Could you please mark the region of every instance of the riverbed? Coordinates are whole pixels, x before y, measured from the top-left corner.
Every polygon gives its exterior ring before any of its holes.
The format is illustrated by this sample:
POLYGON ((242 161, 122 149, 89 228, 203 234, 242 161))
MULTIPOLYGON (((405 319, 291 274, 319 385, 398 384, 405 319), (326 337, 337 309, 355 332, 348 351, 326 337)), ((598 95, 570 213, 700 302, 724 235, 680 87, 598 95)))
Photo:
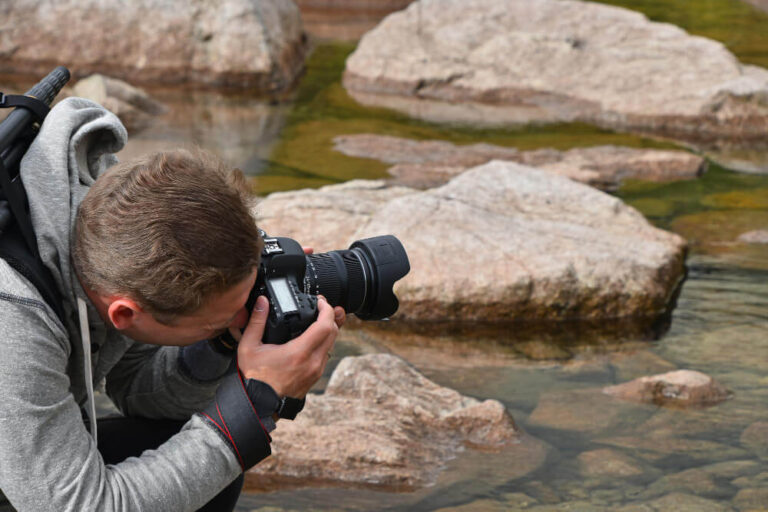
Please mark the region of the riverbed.
MULTIPOLYGON (((576 124, 500 129, 430 124, 391 111, 357 105, 339 84, 345 58, 354 50, 354 42, 316 41, 306 72, 292 92, 270 97, 240 92, 148 89, 170 109, 143 132, 133 134, 119 157, 123 160, 150 151, 195 144, 219 153, 247 174, 256 194, 338 183, 351 179, 387 178, 386 165, 374 160, 349 157, 333 150, 334 136, 368 132, 422 140, 437 139, 460 144, 482 142, 526 150, 549 147, 559 149, 605 144, 689 150, 716 157, 702 178, 670 183, 626 182, 615 194, 640 211, 656 226, 679 233, 689 241, 688 273, 670 318, 640 332, 618 322, 589 326, 581 324, 418 326, 391 323, 345 328, 317 394, 342 356, 385 351, 402 356, 435 382, 479 399, 499 399, 523 430, 549 446, 546 462, 535 472, 519 478, 511 451, 465 451, 446 465, 435 485, 407 493, 375 488, 324 487, 278 488, 257 492, 250 486, 240 499, 237 511, 324 510, 609 511, 641 503, 656 503, 654 510, 745 510, 768 507, 768 448, 755 446, 753 433, 768 417, 768 245, 738 242, 741 233, 768 228, 768 149, 742 147, 728 158, 678 144, 576 124), (732 392, 731 399, 713 407, 683 410, 646 405, 605 405, 600 389, 638 377, 683 368, 707 372, 732 392), (672 493, 678 502, 657 502, 672 493)), ((617 0, 608 3, 639 9, 657 20, 678 24, 693 32, 721 40, 745 62, 768 67, 768 16, 736 0, 681 1, 617 0)))
MULTIPOLYGON (((708 172, 697 180, 668 183, 626 182, 616 195, 645 214, 654 225, 682 234, 690 243, 686 279, 670 319, 653 329, 638 333, 618 325, 593 326, 571 325, 506 326, 414 327, 392 323, 342 334, 328 373, 342 356, 381 351, 402 355, 432 380, 474 397, 500 399, 523 430, 550 445, 548 459, 539 470, 520 479, 514 471, 516 461, 509 453, 465 451, 446 466, 435 486, 405 493, 373 488, 312 487, 244 493, 237 510, 520 510, 614 510, 630 504, 652 502, 675 492, 696 498, 674 497, 676 510, 745 509, 768 502, 768 495, 760 493, 768 475, 766 452, 757 453, 745 431, 768 417, 768 245, 739 243, 739 234, 768 227, 768 174, 738 172, 711 161, 708 172), (706 409, 682 410, 640 405, 609 407, 596 398, 604 386, 681 367, 706 372, 732 391, 731 399, 706 409), (602 474, 583 462, 593 455, 606 457, 606 467, 620 459, 634 468, 627 476, 602 474)), ((132 138, 122 157, 173 145, 195 143, 219 152, 248 173, 257 194, 336 183, 355 178, 386 178, 384 163, 345 156, 331 149, 334 136, 355 133, 373 133, 465 143, 483 142, 525 149, 615 144, 636 147, 679 147, 673 143, 574 124, 531 128, 489 129, 423 123, 386 110, 362 107, 349 98, 339 83, 344 60, 354 47, 351 43, 318 43, 297 90, 287 96, 268 98, 212 92, 185 93, 153 91, 173 109, 146 131, 132 138)), ((768 47, 759 52, 750 46, 751 61, 765 63, 768 47)), ((767 159, 765 151, 753 150, 753 162, 767 159)))

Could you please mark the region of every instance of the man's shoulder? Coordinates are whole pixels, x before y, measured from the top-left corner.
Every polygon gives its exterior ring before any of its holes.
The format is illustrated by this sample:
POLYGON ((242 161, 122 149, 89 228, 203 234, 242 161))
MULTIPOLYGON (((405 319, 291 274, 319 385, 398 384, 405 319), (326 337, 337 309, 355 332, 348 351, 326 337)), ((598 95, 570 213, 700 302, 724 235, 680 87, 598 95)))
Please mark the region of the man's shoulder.
POLYGON ((54 311, 47 305, 42 296, 32 283, 19 273, 4 260, 0 257, 0 330, 14 318, 34 322, 34 325, 30 325, 31 329, 47 328, 57 335, 66 334, 54 311))

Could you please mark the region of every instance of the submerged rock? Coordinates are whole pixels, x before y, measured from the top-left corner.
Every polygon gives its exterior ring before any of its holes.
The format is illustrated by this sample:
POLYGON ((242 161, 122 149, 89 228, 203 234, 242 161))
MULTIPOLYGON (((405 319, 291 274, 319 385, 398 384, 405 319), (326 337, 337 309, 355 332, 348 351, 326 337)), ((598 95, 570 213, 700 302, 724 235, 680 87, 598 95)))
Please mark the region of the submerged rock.
POLYGON ((768 230, 754 230, 756 231, 751 231, 741 234, 737 239, 739 242, 751 244, 768 244, 768 230))
POLYGON ((745 459, 751 456, 747 450, 722 443, 699 439, 690 439, 685 437, 672 435, 658 435, 653 432, 642 432, 634 436, 621 436, 596 439, 596 443, 629 450, 636 456, 653 463, 657 463, 669 457, 680 457, 703 464, 709 463, 714 460, 745 459))
POLYGON ((616 189, 626 179, 657 181, 668 181, 690 179, 702 175, 708 166, 702 157, 683 151, 632 148, 616 146, 598 146, 560 151, 553 149, 541 149, 525 151, 488 144, 475 144, 460 146, 439 140, 419 141, 384 135, 359 134, 338 136, 334 140, 334 149, 350 156, 375 159, 394 164, 388 171, 396 178, 395 183, 418 188, 429 188, 441 185, 470 168, 494 160, 506 160, 540 168, 604 190, 616 189))
POLYGON ((733 501, 734 505, 741 511, 760 511, 765 510, 768 499, 768 488, 762 487, 760 488, 750 488, 742 489, 734 496, 733 501))
POLYGON ((585 477, 636 477, 644 474, 647 469, 645 464, 631 457, 616 450, 605 448, 581 453, 577 458, 580 474, 585 477))
POLYGON ((537 122, 584 121, 606 127, 652 133, 685 140, 708 142, 724 140, 761 141, 768 127, 768 69, 742 64, 719 42, 689 34, 674 25, 649 21, 644 15, 625 9, 590 2, 553 0, 419 0, 403 11, 391 15, 365 36, 347 62, 343 82, 349 93, 361 103, 394 108, 431 121, 467 122, 497 125, 537 122))
POLYGON ((389 171, 396 179, 396 183, 417 188, 428 188, 441 185, 469 168, 495 159, 512 161, 545 169, 595 187, 608 190, 616 189, 626 179, 657 181, 669 181, 696 178, 706 170, 706 161, 701 157, 684 151, 628 148, 608 145, 573 149, 566 151, 547 149, 525 151, 482 143, 462 146, 458 146, 444 141, 418 141, 397 137, 369 134, 339 136, 334 139, 335 149, 349 156, 371 158, 395 164, 389 171))
POLYGON ((123 81, 98 74, 95 74, 78 81, 72 89, 73 95, 89 99, 101 105, 118 116, 128 131, 132 134, 145 128, 151 121, 153 117, 163 113, 167 110, 164 105, 150 97, 146 92, 123 81))
POLYGON ((699 468, 692 468, 676 473, 663 476, 650 485, 643 495, 648 498, 660 496, 675 492, 688 493, 701 497, 714 498, 725 498, 730 496, 732 492, 730 486, 719 482, 714 475, 699 468))
POLYGON ((304 66, 305 41, 298 9, 294 3, 281 0, 228 0, 224 3, 211 0, 175 0, 160 2, 149 0, 124 1, 116 0, 16 0, 3 3, 4 26, 0 46, 4 72, 44 76, 56 62, 64 64, 77 74, 103 73, 135 83, 159 83, 168 84, 191 83, 220 86, 254 87, 261 90, 277 90, 291 85, 304 66))
POLYGON ((305 482, 377 485, 405 489, 433 483, 444 464, 466 446, 481 447, 485 449, 510 449, 518 477, 531 472, 543 463, 546 451, 544 445, 519 431, 501 403, 494 400, 478 401, 431 382, 401 359, 390 355, 374 354, 365 356, 344 358, 335 370, 323 395, 309 397, 304 410, 294 422, 281 421, 273 436, 273 455, 250 471, 253 484, 305 482))
POLYGON ((666 512, 670 511, 681 512, 733 512, 733 508, 721 502, 704 498, 689 494, 678 492, 674 492, 660 498, 650 501, 630 504, 617 509, 617 512, 666 512))
POLYGON ((528 419, 528 424, 536 426, 582 434, 593 434, 620 430, 645 421, 654 412, 648 408, 630 403, 621 402, 601 394, 596 389, 578 389, 574 390, 552 391, 543 393, 539 398, 538 403, 528 419))
POLYGON ((740 443, 761 458, 768 459, 768 422, 763 421, 761 422, 755 422, 745 429, 740 438, 740 443))
POLYGON ((355 182, 313 190, 272 194, 256 207, 257 219, 266 232, 291 237, 319 252, 348 247, 352 240, 390 233, 402 240, 409 257, 412 271, 394 286, 401 305, 397 316, 412 319, 471 321, 597 319, 632 317, 645 322, 664 313, 682 277, 686 243, 682 238, 651 226, 641 214, 614 197, 555 174, 509 162, 494 161, 469 170, 441 187, 422 192, 401 187, 389 188, 382 182, 355 182))
POLYGON ((604 388, 602 392, 622 399, 663 405, 686 406, 702 406, 713 405, 729 398, 729 392, 719 383, 712 378, 700 372, 688 370, 677 370, 663 374, 638 378, 629 382, 604 388))

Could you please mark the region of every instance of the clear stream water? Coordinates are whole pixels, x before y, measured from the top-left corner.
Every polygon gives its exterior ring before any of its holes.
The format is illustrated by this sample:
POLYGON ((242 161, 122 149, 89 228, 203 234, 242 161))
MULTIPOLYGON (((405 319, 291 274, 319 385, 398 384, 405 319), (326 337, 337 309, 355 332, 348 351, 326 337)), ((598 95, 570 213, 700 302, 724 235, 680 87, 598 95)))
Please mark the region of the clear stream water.
MULTIPOLYGON (((570 326, 544 326, 519 332, 509 327, 492 330, 467 328, 455 336, 434 332, 427 347, 424 337, 400 328, 396 334, 368 331, 364 347, 355 341, 359 336, 343 334, 328 373, 341 356, 380 350, 400 354, 434 381, 474 397, 500 399, 525 431, 550 445, 546 461, 538 470, 521 478, 515 474, 515 450, 492 453, 467 450, 446 465, 435 485, 407 493, 346 487, 287 489, 244 493, 237 510, 489 510, 614 510, 679 491, 713 501, 709 505, 742 510, 768 505, 768 459, 740 437, 749 426, 768 419, 768 246, 735 243, 739 234, 756 229, 768 229, 768 175, 740 173, 711 162, 708 172, 697 180, 663 184, 627 182, 616 194, 644 213, 653 224, 679 233, 689 240, 688 275, 668 325, 653 334, 628 334, 621 329, 586 330, 570 326), (714 377, 734 393, 730 400, 706 409, 683 410, 635 405, 616 406, 594 398, 604 386, 678 368, 696 369, 714 377), (578 461, 581 453, 608 448, 629 458, 637 473, 629 476, 583 474, 578 461)), ((149 129, 132 138, 122 157, 191 141, 221 153, 250 174, 256 193, 316 186, 358 178, 384 178, 386 165, 373 160, 347 157, 332 150, 334 136, 353 133, 373 133, 465 143, 484 142, 527 149, 617 144, 638 147, 677 147, 673 143, 572 124, 520 129, 485 129, 424 123, 386 110, 361 107, 349 98, 339 83, 344 61, 355 43, 330 42, 317 45, 296 90, 284 97, 269 99, 209 92, 187 93, 153 91, 173 109, 149 129)), ((737 1, 639 1, 611 2, 645 11, 649 16, 725 42, 743 60, 768 67, 768 17, 737 1)), ((766 161, 766 150, 749 148, 755 161, 766 161)), ((702 510, 703 504, 686 505, 688 510, 702 510)), ((681 504, 667 506, 668 510, 686 510, 681 504)))
MULTIPOLYGON (((768 229, 768 175, 740 173, 711 163, 708 172, 697 180, 672 183, 626 183, 616 194, 645 214, 653 224, 679 233, 689 240, 688 274, 668 325, 653 334, 628 334, 620 328, 589 330, 568 326, 549 326, 521 331, 508 327, 487 331, 467 325, 460 336, 435 332, 426 338, 399 328, 395 334, 367 331, 364 346, 353 333, 342 334, 328 373, 341 356, 381 350, 402 355, 432 380, 476 398, 494 398, 504 403, 520 427, 550 447, 546 461, 538 470, 521 478, 516 475, 514 450, 492 453, 467 450, 446 465, 435 485, 407 493, 346 487, 287 489, 244 493, 238 511, 317 510, 453 510, 492 511, 524 509, 570 511, 615 510, 633 503, 644 503, 677 491, 713 501, 709 505, 667 506, 666 510, 748 510, 768 507, 768 438, 760 451, 741 437, 746 428, 768 417, 768 246, 735 243, 739 234, 756 229, 768 229), (636 405, 614 406, 595 399, 603 386, 677 368, 696 369, 714 377, 734 393, 731 399, 707 409, 682 410, 636 405), (584 475, 577 460, 581 453, 608 448, 629 458, 637 473, 627 477, 584 475)), ((218 92, 150 90, 172 108, 148 129, 135 135, 119 156, 124 159, 152 150, 194 143, 220 153, 251 176, 257 194, 342 182, 351 178, 384 178, 386 166, 374 160, 348 157, 332 150, 332 138, 347 133, 373 133, 465 143, 484 142, 527 149, 617 144, 638 147, 677 147, 673 143, 572 124, 520 129, 486 129, 428 124, 383 109, 363 108, 348 97, 339 83, 344 61, 355 43, 328 42, 317 45, 294 92, 273 98, 218 92)), ((656 20, 674 23, 694 33, 721 40, 744 61, 768 67, 768 16, 736 0, 630 0, 605 2, 641 10, 656 20)), ((768 161, 768 151, 749 147, 753 159, 768 161)))

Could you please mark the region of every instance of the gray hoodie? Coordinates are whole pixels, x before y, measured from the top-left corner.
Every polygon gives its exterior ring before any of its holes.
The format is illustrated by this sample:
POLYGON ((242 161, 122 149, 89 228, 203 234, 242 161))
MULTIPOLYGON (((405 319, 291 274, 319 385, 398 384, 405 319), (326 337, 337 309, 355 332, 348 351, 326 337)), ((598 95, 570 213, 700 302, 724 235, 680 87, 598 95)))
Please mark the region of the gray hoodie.
POLYGON ((77 97, 63 100, 51 111, 21 165, 21 175, 29 198, 30 210, 42 259, 53 275, 63 297, 65 316, 63 325, 35 288, 4 261, 0 259, 0 489, 17 511, 191 511, 201 507, 242 472, 234 453, 211 425, 195 414, 209 403, 231 360, 200 344, 184 348, 147 345, 134 342, 104 324, 80 286, 70 263, 70 239, 78 205, 98 175, 117 161, 113 154, 124 146, 126 131, 118 119, 99 105, 77 97), (115 465, 105 465, 97 449, 94 432, 89 433, 80 410, 92 411, 92 386, 106 382, 106 391, 123 414, 188 420, 183 429, 160 447, 115 465))

